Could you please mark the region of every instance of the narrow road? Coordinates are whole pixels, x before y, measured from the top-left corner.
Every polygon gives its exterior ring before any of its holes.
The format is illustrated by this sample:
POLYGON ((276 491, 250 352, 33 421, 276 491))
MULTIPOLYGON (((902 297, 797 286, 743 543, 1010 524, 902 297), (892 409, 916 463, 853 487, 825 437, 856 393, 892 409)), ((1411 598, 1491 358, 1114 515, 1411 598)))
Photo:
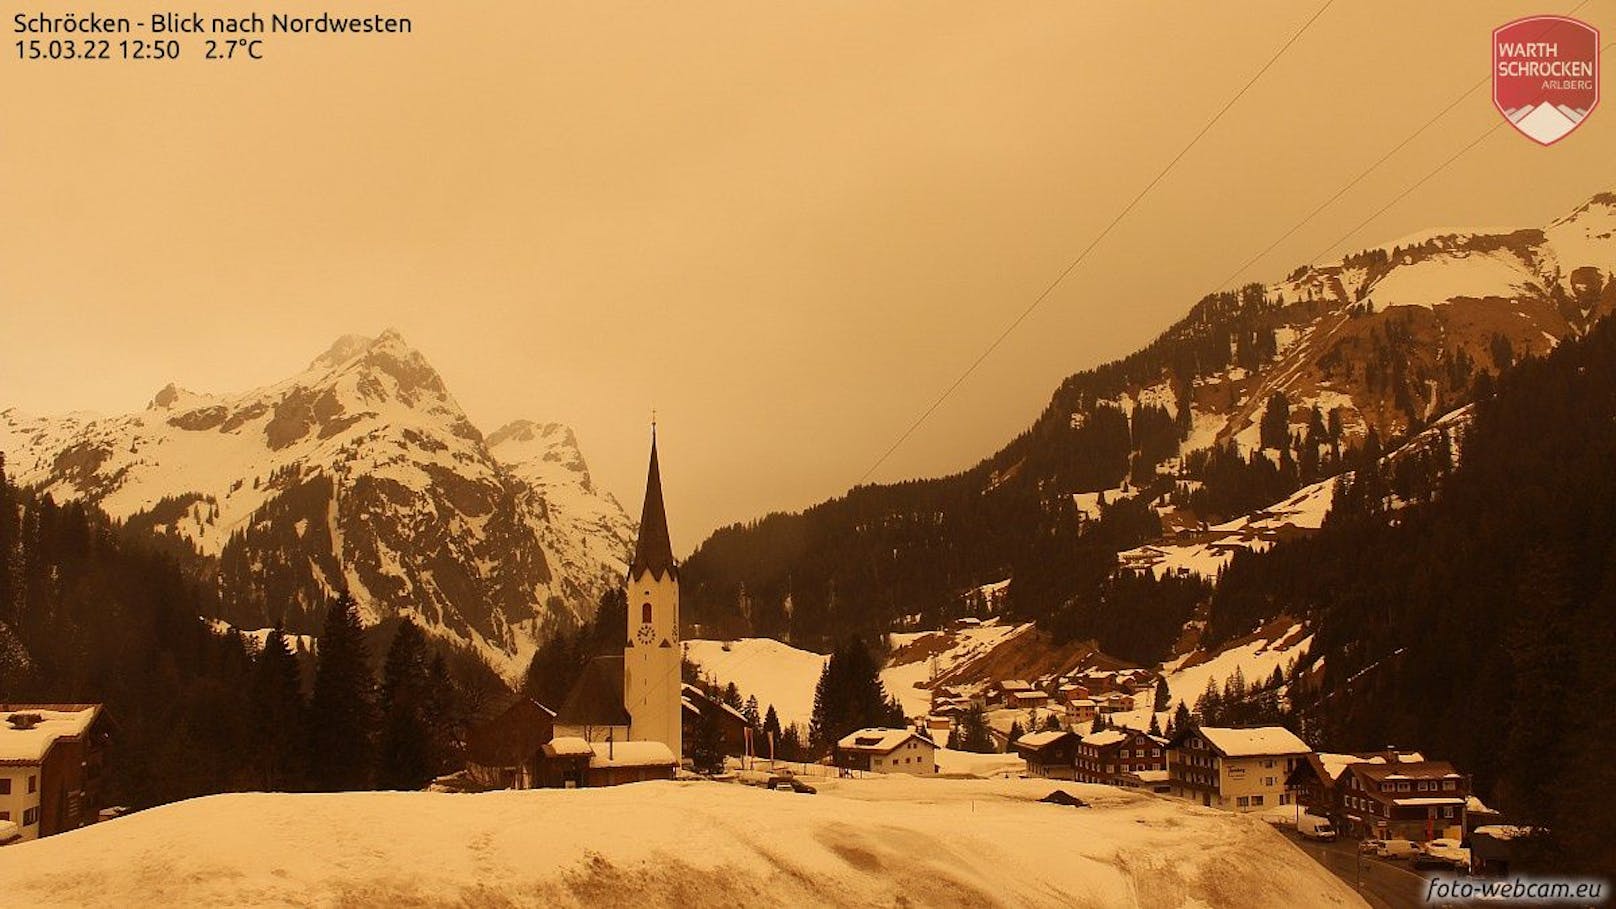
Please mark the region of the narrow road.
POLYGON ((1297 847, 1357 890, 1374 909, 1429 909, 1422 897, 1427 886, 1425 877, 1411 870, 1405 862, 1395 862, 1359 855, 1357 840, 1339 840, 1333 843, 1320 843, 1302 838, 1292 832, 1286 832, 1287 838, 1297 847))

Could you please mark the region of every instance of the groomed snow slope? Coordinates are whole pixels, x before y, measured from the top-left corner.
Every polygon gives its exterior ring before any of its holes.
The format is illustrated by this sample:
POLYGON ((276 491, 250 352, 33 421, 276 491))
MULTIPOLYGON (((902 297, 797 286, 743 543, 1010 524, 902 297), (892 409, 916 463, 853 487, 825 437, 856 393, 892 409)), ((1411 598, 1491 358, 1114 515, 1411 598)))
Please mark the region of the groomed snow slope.
POLYGON ((181 803, 0 851, 6 901, 31 906, 202 905, 216 907, 299 906, 770 906, 1267 907, 1364 906, 1350 889, 1258 820, 1105 787, 1059 784, 1096 805, 1077 809, 1036 802, 1055 786, 1047 781, 957 781, 886 778, 825 782, 816 797, 708 782, 663 782, 590 790, 545 790, 465 795, 426 793, 234 794, 181 803))

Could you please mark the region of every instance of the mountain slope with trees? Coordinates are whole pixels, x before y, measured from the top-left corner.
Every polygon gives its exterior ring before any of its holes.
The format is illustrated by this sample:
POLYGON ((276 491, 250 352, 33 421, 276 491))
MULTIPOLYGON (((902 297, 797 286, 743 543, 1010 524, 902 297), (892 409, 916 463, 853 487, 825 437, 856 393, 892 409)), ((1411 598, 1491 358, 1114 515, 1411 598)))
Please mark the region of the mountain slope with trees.
MULTIPOLYGON (((800 513, 776 514, 716 531, 683 565, 685 616, 704 637, 767 635, 820 649, 844 633, 934 627, 956 615, 987 610, 974 591, 1010 579, 1001 609, 1012 617, 1049 621, 1073 634, 1093 624, 1082 617, 1083 603, 1129 595, 1104 589, 1122 551, 1162 536, 1167 505, 1190 525, 1218 522, 1274 503, 1300 486, 1341 473, 1468 402, 1477 380, 1582 334, 1616 307, 1616 197, 1607 192, 1544 228, 1497 234, 1442 234, 1353 254, 1332 265, 1301 267, 1279 282, 1209 295, 1146 349, 1066 379, 1032 427, 976 466, 950 477, 861 487, 800 513)), ((1135 634, 1135 655, 1153 656, 1173 617, 1163 615, 1135 634)))
POLYGON ((1605 319, 1584 339, 1567 342, 1545 357, 1526 360, 1480 389, 1458 467, 1448 476, 1430 478, 1434 494, 1424 503, 1407 503, 1391 489, 1390 478, 1361 468, 1346 485, 1321 534, 1254 555, 1236 557, 1213 595, 1213 614, 1228 613, 1239 626, 1284 611, 1311 619, 1316 636, 1290 690, 1295 709, 1319 747, 1359 751, 1397 742, 1452 761, 1475 776, 1478 791, 1491 792, 1514 823, 1546 827, 1553 835, 1543 860, 1557 866, 1606 871, 1616 866, 1609 830, 1616 829, 1616 769, 1606 753, 1616 731, 1609 707, 1616 692, 1616 319, 1605 319))

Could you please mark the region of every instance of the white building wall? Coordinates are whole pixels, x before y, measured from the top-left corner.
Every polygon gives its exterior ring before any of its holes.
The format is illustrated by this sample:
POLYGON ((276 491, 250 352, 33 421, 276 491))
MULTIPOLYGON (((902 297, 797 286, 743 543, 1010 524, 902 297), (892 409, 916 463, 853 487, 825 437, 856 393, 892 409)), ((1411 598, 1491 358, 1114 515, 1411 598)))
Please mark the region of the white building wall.
POLYGON ((935 775, 937 771, 936 764, 935 746, 917 738, 912 738, 887 755, 871 755, 871 770, 875 772, 890 773, 905 773, 915 775, 935 775))
MULTIPOLYGON (((38 816, 41 796, 39 789, 41 769, 38 765, 0 766, 0 780, 9 780, 10 794, 0 794, 0 819, 10 820, 18 825, 21 839, 25 841, 38 838, 40 829, 38 816), (33 824, 26 824, 25 820, 30 810, 35 818, 33 824), (35 781, 35 792, 29 793, 29 778, 35 781)), ((0 783, 0 790, 7 788, 0 783)))
POLYGON ((624 661, 624 705, 631 716, 630 739, 662 742, 677 756, 682 755, 682 689, 680 673, 679 593, 677 580, 670 574, 658 579, 648 573, 628 581, 627 643, 624 661), (651 622, 644 622, 648 611, 651 622))
POLYGON ((1234 810, 1257 810, 1291 803, 1285 788, 1285 780, 1297 759, 1278 756, 1254 756, 1252 757, 1225 758, 1220 761, 1219 776, 1222 808, 1234 810))

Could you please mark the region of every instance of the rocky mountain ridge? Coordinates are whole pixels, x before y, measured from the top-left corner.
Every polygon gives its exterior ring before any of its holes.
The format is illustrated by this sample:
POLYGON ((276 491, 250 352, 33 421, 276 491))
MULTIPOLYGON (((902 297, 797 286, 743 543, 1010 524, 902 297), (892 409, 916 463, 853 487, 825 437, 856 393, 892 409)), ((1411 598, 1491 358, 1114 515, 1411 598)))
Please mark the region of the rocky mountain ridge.
POLYGON ((197 556, 219 590, 219 618, 246 629, 284 622, 291 632, 317 633, 322 601, 334 590, 354 592, 369 623, 407 614, 440 637, 473 646, 508 673, 521 664, 546 624, 590 616, 599 596, 622 578, 633 536, 633 523, 614 498, 594 485, 574 435, 563 426, 518 421, 485 438, 464 413, 432 366, 394 330, 372 338, 345 336, 289 380, 238 394, 202 395, 169 384, 142 411, 126 415, 40 417, 0 409, 0 447, 13 480, 63 500, 84 500, 197 556))

